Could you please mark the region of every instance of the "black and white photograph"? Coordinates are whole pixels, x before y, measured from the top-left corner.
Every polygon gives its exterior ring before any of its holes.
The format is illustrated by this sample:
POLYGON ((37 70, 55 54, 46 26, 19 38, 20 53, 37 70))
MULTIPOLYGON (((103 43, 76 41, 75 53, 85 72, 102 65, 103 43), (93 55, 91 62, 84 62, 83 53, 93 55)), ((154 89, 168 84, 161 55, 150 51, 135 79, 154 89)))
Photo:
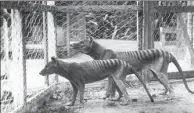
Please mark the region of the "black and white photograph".
POLYGON ((0 41, 1 45, 0 50, 1 63, 0 68, 1 97, 0 99, 1 113, 194 113, 194 1, 172 1, 168 0, 164 1, 153 1, 139 0, 135 1, 127 0, 59 0, 53 1, 49 0, 37 1, 13 1, 0 1, 0 41))

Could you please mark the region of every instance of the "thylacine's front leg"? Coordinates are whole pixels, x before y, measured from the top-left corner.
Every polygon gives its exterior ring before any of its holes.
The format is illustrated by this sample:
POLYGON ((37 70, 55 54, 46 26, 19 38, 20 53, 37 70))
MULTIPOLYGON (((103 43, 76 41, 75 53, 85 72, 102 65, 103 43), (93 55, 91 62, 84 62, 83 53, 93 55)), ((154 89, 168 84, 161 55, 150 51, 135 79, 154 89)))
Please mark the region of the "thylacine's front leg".
POLYGON ((118 92, 119 96, 118 97, 110 98, 108 99, 111 101, 119 101, 123 95, 121 91, 118 86, 117 86, 115 82, 114 82, 116 89, 118 92))
POLYGON ((71 81, 71 84, 73 88, 73 94, 71 102, 66 103, 67 106, 73 106, 76 100, 77 92, 78 94, 78 89, 75 84, 74 85, 71 81))
POLYGON ((106 93, 104 98, 103 96, 104 100, 105 98, 109 98, 110 97, 111 98, 115 96, 115 86, 116 86, 112 77, 108 77, 108 82, 107 89, 106 93))
POLYGON ((123 95, 124 99, 122 103, 120 104, 123 105, 127 105, 128 103, 129 98, 128 100, 128 94, 123 80, 122 79, 122 75, 123 75, 125 70, 123 65, 122 65, 118 67, 115 73, 112 74, 112 77, 117 86, 117 88, 119 88, 118 92, 119 90, 119 100, 121 97, 123 93, 123 95))
POLYGON ((84 104, 84 94, 85 84, 80 84, 79 87, 80 100, 80 105, 83 106, 84 104))

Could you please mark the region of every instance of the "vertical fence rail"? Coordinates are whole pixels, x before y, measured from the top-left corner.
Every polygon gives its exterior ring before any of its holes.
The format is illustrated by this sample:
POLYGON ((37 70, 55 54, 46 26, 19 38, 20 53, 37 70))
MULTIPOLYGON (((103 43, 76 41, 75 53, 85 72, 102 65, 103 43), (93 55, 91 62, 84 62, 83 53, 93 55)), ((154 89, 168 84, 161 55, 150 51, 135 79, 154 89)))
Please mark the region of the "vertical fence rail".
MULTIPOLYGON (((47 23, 47 13, 46 12, 42 12, 43 16, 43 35, 44 45, 43 43, 44 49, 44 56, 45 64, 49 63, 48 62, 48 41, 47 30, 47 26, 48 28, 46 21, 47 23)), ((45 81, 45 82, 47 85, 48 87, 49 83, 49 76, 46 76, 45 81)), ((42 4, 46 5, 46 0, 45 2, 44 0, 42 4)))
MULTIPOLYGON (((139 23, 139 11, 137 11, 136 17, 137 15, 136 20, 137 18, 136 22, 137 30, 136 29, 137 35, 136 33, 137 37, 138 48, 139 50, 139 44, 140 40, 138 39, 140 39, 139 34, 139 26, 140 28, 139 23)), ((138 6, 139 5, 139 1, 136 1, 136 5, 138 6)))
POLYGON ((70 22, 69 17, 69 13, 67 13, 67 18, 66 23, 67 21, 67 27, 66 25, 67 28, 66 41, 67 55, 69 58, 70 54, 70 47, 69 49, 70 43, 70 27, 69 23, 70 25, 69 20, 70 22))
POLYGON ((87 25, 86 21, 86 17, 85 13, 83 13, 84 17, 83 15, 83 31, 84 29, 83 34, 83 39, 86 39, 87 34, 86 33, 86 23, 87 25))
POLYGON ((9 65, 9 40, 8 31, 7 22, 4 18, 4 23, 2 28, 3 28, 1 32, 2 38, 4 35, 4 53, 5 51, 4 59, 6 63, 5 66, 6 64, 5 70, 6 68, 5 73, 6 71, 6 75, 9 75, 9 69, 8 71, 9 65))
MULTIPOLYGON (((44 64, 48 62, 48 58, 52 56, 56 56, 56 36, 55 25, 52 11, 56 11, 54 7, 46 5, 46 3, 40 4, 43 2, 38 2, 34 1, 32 2, 16 1, 18 2, 10 1, 1 2, 1 6, 5 9, 11 9, 11 27, 9 28, 7 27, 7 23, 4 18, 3 26, 1 30, 1 35, 3 31, 3 34, 1 40, 3 44, 2 46, 4 50, 0 53, 3 55, 1 61, 3 61, 4 71, 1 75, 8 75, 8 80, 5 79, 5 81, 10 83, 4 85, 9 88, 3 88, 9 93, 2 95, 7 97, 2 101, 6 104, 2 104, 5 106, 2 112, 17 112, 22 113, 28 110, 41 104, 41 102, 50 97, 52 93, 55 88, 55 84, 53 84, 53 81, 49 81, 50 77, 46 79, 46 84, 51 86, 45 87, 44 81, 45 79, 38 74, 44 64), (34 85, 32 81, 37 80, 42 83, 34 85), (19 7, 22 5, 24 7, 19 7), (9 86, 11 89, 10 91, 9 86)), ((57 81, 58 77, 54 76, 51 80, 57 81)), ((54 5, 54 2, 48 1, 48 5, 54 5)))
POLYGON ((194 49, 193 51, 192 44, 190 42, 190 38, 189 33, 188 33, 186 24, 184 22, 183 17, 179 14, 177 14, 177 17, 179 21, 181 29, 182 29, 184 38, 185 38, 185 42, 184 40, 185 44, 189 50, 189 51, 191 58, 191 66, 193 66, 194 58, 194 49))
POLYGON ((20 12, 17 10, 12 10, 12 24, 13 22, 12 29, 12 41, 13 63, 12 67, 11 68, 15 71, 11 71, 15 73, 9 74, 13 77, 9 77, 15 80, 13 80, 14 92, 13 90, 14 96, 14 103, 16 108, 21 106, 25 106, 27 99, 26 74, 26 67, 25 50, 25 41, 22 35, 22 30, 21 21, 20 12), (16 29, 18 29, 16 30, 20 32, 16 32, 15 28, 16 29), (13 48, 17 48, 18 49, 13 49, 13 48), (21 81, 23 82, 18 82, 21 81))
MULTIPOLYGON (((53 14, 51 12, 47 12, 47 22, 46 20, 47 28, 47 34, 48 44, 47 42, 48 48, 48 59, 49 61, 51 57, 54 56, 54 57, 57 56, 56 53, 57 55, 56 50, 56 39, 57 41, 56 36, 56 32, 55 27, 53 14)), ((58 75, 54 75, 52 76, 53 75, 49 76, 49 84, 57 83, 58 81, 58 75)), ((47 5, 55 5, 55 2, 53 1, 47 1, 47 5)))
MULTIPOLYGON (((143 4, 143 14, 144 12, 143 16, 144 14, 143 28, 143 36, 144 36, 142 45, 143 47, 143 49, 148 49, 148 41, 149 39, 147 38, 150 38, 149 35, 148 31, 149 33, 149 28, 148 30, 149 26, 148 27, 149 23, 149 15, 148 17, 149 13, 149 6, 148 1, 144 1, 143 4)), ((142 72, 144 76, 142 76, 144 81, 147 83, 149 78, 148 75, 148 71, 145 70, 142 72)))
MULTIPOLYGON (((155 45, 154 49, 161 49, 167 51, 173 55, 178 61, 181 67, 185 74, 188 78, 193 77, 193 66, 192 66, 194 59, 194 53, 192 43, 192 38, 194 35, 192 32, 193 24, 191 21, 194 21, 194 20, 191 15, 192 14, 193 16, 193 9, 194 7, 190 4, 194 2, 192 1, 172 1, 174 2, 168 1, 161 1, 156 3, 154 7, 155 9, 153 13, 152 13, 154 17, 154 22, 155 26, 153 30, 154 30, 154 37, 153 35, 155 45)), ((169 79, 179 79, 180 75, 177 69, 174 65, 170 64, 169 65, 168 71, 169 77, 169 79)))

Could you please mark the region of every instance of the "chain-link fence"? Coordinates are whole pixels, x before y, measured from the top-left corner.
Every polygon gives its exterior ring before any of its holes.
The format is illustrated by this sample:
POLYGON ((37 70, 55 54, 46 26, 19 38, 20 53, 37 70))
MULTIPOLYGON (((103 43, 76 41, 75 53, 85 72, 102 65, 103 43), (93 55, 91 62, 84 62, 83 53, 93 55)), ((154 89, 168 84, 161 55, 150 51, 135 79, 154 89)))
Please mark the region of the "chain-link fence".
MULTIPOLYGON (((136 26, 137 22, 142 21, 143 17, 142 14, 138 14, 138 10, 139 12, 141 10, 142 2, 130 1, 56 1, 56 7, 61 10, 55 13, 57 28, 57 39, 58 37, 57 43, 59 51, 58 52, 58 56, 62 58, 65 55, 69 54, 70 56, 75 53, 71 53, 72 51, 68 51, 69 50, 68 46, 64 46, 70 41, 72 42, 76 41, 79 41, 89 37, 93 37, 95 39, 118 40, 125 42, 125 40, 132 41, 137 41, 137 37, 138 33, 137 31, 140 31, 141 27, 136 26), (66 47, 68 52, 64 53, 64 49, 66 49, 66 47), (60 49, 61 47, 61 51, 60 53, 60 49), (66 37, 68 38, 63 38, 66 37)), ((114 45, 115 42, 110 42, 109 46, 114 45)))
MULTIPOLYGON (((106 47, 118 51, 136 50, 141 49, 143 44, 146 40, 143 32, 145 28, 143 21, 145 19, 144 6, 142 1, 114 1, 110 0, 104 1, 91 1, 87 0, 85 1, 48 1, 50 2, 36 1, 27 2, 21 1, 7 1, 1 2, 1 82, 2 80, 1 89, 1 112, 8 112, 13 110, 20 106, 24 106, 28 102, 32 100, 42 91, 48 88, 45 82, 45 78, 38 74, 41 69, 51 56, 57 56, 60 58, 65 58, 73 55, 74 54, 69 47, 70 42, 78 41, 92 36, 95 39, 101 39, 100 43, 106 47)), ((192 57, 193 39, 194 34, 193 23, 194 19, 193 15, 193 2, 188 1, 184 2, 172 2, 168 1, 166 2, 160 1, 155 3, 152 11, 146 15, 151 17, 151 22, 146 24, 151 25, 151 31, 154 44, 154 48, 158 48, 166 50, 175 55, 184 71, 188 71, 193 69, 191 66, 192 57)), ((56 81, 57 77, 53 76, 46 79, 46 82, 52 84, 52 80, 56 81)), ((174 71, 175 67, 169 66, 170 71, 174 71)))
POLYGON ((13 111, 17 111, 23 109, 22 107, 27 107, 29 103, 34 102, 34 98, 38 98, 45 93, 45 94, 49 92, 49 90, 53 88, 54 81, 56 81, 53 76, 46 79, 46 78, 39 75, 40 70, 44 67, 45 63, 49 61, 50 56, 56 56, 56 35, 54 18, 52 13, 46 11, 52 11, 47 9, 52 7, 48 5, 53 5, 54 2, 43 2, 39 1, 35 2, 14 1, 1 1, 1 83, 1 113, 7 113, 13 111), (9 17, 7 20, 7 15, 9 17))
MULTIPOLYGON (((179 63, 181 67, 184 71, 191 71, 193 70, 194 52, 193 40, 194 34, 194 23, 193 25, 194 19, 194 2, 192 1, 160 1, 155 3, 155 10, 153 14, 152 15, 152 30, 154 42, 154 48, 157 48, 165 50, 171 53, 177 58, 179 63)), ((170 64, 169 68, 168 69, 169 72, 176 72, 178 71, 175 66, 174 66, 170 64)), ((179 78, 179 76, 177 76, 173 78, 179 78)))

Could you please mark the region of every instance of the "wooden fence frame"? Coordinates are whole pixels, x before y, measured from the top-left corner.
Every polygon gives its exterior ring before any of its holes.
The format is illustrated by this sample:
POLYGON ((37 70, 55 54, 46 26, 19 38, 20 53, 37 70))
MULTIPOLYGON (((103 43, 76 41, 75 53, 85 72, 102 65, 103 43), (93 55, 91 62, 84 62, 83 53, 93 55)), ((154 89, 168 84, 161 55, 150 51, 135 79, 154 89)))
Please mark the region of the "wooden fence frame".
MULTIPOLYGON (((194 8, 186 6, 187 7, 179 6, 161 6, 155 7, 153 10, 150 4, 152 2, 148 1, 145 1, 144 3, 144 7, 143 9, 139 8, 135 8, 130 6, 126 7, 118 6, 113 6, 115 7, 119 10, 125 10, 132 9, 138 11, 143 10, 145 16, 144 23, 144 32, 143 30, 144 36, 143 45, 143 49, 149 49, 153 47, 153 38, 149 38, 152 37, 152 26, 150 21, 151 16, 149 16, 151 12, 155 10, 165 12, 169 11, 176 12, 189 12, 187 11, 193 12, 194 10, 194 8)), ((104 7, 94 6, 88 7, 78 6, 71 8, 73 7, 60 7, 45 5, 39 4, 35 4, 23 1, 24 2, 15 2, 17 1, 12 2, 8 1, 3 1, 5 2, 0 2, 1 8, 15 9, 31 11, 54 12, 57 11, 67 12, 76 11, 89 11, 98 9, 99 10, 111 10, 104 7)), ((46 92, 48 93, 42 93, 41 91, 40 95, 45 95, 43 96, 38 96, 42 98, 37 99, 37 101, 42 99, 44 100, 46 94, 51 95, 51 94, 55 88, 56 87, 48 87, 47 91, 46 92)), ((23 109, 25 113, 27 109, 32 107, 27 107, 28 104, 24 96, 24 104, 22 108, 22 111, 23 109)), ((45 62, 49 62, 48 61, 49 54, 48 56, 49 49, 48 46, 44 46, 45 50, 48 51, 45 55, 46 59, 45 62)), ((44 31, 44 33, 47 38, 45 38, 45 43, 48 43, 47 40, 48 42, 51 38, 52 37, 48 38, 48 35, 46 31, 44 31)), ((23 39, 20 40, 22 40, 21 51, 24 51, 25 48, 23 39)), ((22 64, 25 63, 24 58, 22 57, 23 58, 20 62, 20 65, 25 66, 26 65, 22 64)), ((26 73, 24 70, 23 74, 22 74, 25 81, 26 73)), ((46 22, 49 20, 46 18, 47 16, 45 13, 44 20, 46 22)), ((26 95, 26 89, 24 86, 23 92, 24 90, 24 95, 26 95)), ((67 38, 68 46, 69 48, 69 38, 67 38)), ((48 28, 45 24, 43 28, 48 29, 48 28)), ((146 76, 145 79, 145 80, 149 81, 146 76)), ((24 80, 24 82, 23 85, 25 85, 26 84, 24 80)), ((23 67, 23 71, 24 69, 25 71, 25 67, 23 67)), ((20 54, 24 54, 23 52, 20 54)), ((32 103, 29 104, 32 105, 32 103)))
MULTIPOLYGON (((144 1, 144 4, 146 7, 143 8, 144 14, 145 15, 144 22, 144 39, 143 43, 144 49, 150 49, 154 48, 153 44, 154 44, 153 38, 152 34, 153 34, 152 22, 149 20, 153 20, 151 14, 154 12, 159 12, 161 14, 172 12, 176 13, 176 14, 180 13, 184 13, 188 12, 193 13, 194 11, 194 7, 193 5, 189 6, 157 6, 156 2, 150 1, 144 1), (145 16, 147 15, 151 15, 149 17, 145 16), (148 7, 146 6, 148 5, 148 7), (147 7, 147 10, 146 8, 147 7)), ((181 25, 182 29, 184 33, 183 33, 186 38, 187 43, 188 43, 189 37, 188 32, 187 32, 185 23, 183 21, 182 17, 178 16, 179 21, 181 25)), ((172 79, 180 78, 179 73, 180 72, 170 72, 172 73, 167 73, 169 74, 169 78, 172 79)), ((185 73, 187 76, 188 78, 193 77, 194 77, 193 71, 184 71, 184 75, 185 73), (189 73, 192 75, 188 76, 187 74, 189 73)), ((150 82, 148 81, 155 80, 154 78, 146 77, 144 77, 144 80, 150 82)), ((191 57, 191 65, 192 63, 192 66, 194 62, 192 62, 193 61, 191 57)), ((148 72, 144 72, 145 74, 143 75, 147 75, 148 72)), ((194 52, 194 51, 190 51, 193 52, 194 52)), ((192 44, 191 45, 192 47, 192 44)))
MULTIPOLYGON (((50 78, 52 79, 52 83, 48 81, 50 81, 49 77, 46 78, 46 83, 48 86, 47 88, 35 95, 32 99, 28 100, 27 99, 27 94, 26 73, 26 60, 24 50, 25 52, 27 46, 26 46, 24 37, 22 35, 22 29, 21 27, 17 28, 20 29, 21 33, 12 39, 12 44, 13 46, 19 48, 17 49, 13 49, 13 63, 17 64, 18 67, 15 71, 14 76, 17 76, 18 80, 23 82, 18 83, 14 82, 16 84, 20 86, 20 90, 18 91, 14 91, 14 103, 16 108, 11 112, 18 113, 23 113, 27 112, 31 109, 42 104, 43 102, 48 100, 56 88, 56 84, 58 80, 58 76, 53 77, 55 78, 50 78), (20 51, 18 54, 18 50, 20 51), (18 98, 18 94, 20 95, 18 98), (16 70, 18 69, 19 71, 16 70)), ((48 13, 54 11, 55 11, 55 7, 51 6, 51 5, 55 5, 49 1, 47 2, 49 5, 35 4, 27 2, 17 1, 1 1, 0 3, 2 10, 3 8, 8 9, 12 9, 12 18, 19 19, 21 20, 20 16, 16 18, 13 14, 15 13, 13 12, 21 13, 18 11, 22 10, 31 11, 42 11, 43 13, 43 33, 44 45, 45 46, 39 47, 44 49, 44 53, 45 63, 49 62, 48 61, 51 56, 56 56, 56 43, 53 42, 56 41, 56 33, 55 29, 52 29, 47 26, 48 22, 52 22, 50 26, 52 27, 56 25, 52 24, 55 18, 53 18, 51 13, 48 13), (47 32, 51 30, 53 30, 53 33, 49 32, 47 32), (49 18, 47 17, 50 16, 49 18)), ((13 33, 16 33, 13 27, 13 33)), ((6 38, 5 43, 8 44, 7 40, 6 38)), ((14 19, 11 19, 13 24, 14 19)), ((7 58, 5 59, 9 59, 8 56, 5 57, 7 58)), ((6 51, 6 55, 9 53, 7 52, 6 51)), ((6 50, 8 51, 7 48, 6 46, 6 50)))

